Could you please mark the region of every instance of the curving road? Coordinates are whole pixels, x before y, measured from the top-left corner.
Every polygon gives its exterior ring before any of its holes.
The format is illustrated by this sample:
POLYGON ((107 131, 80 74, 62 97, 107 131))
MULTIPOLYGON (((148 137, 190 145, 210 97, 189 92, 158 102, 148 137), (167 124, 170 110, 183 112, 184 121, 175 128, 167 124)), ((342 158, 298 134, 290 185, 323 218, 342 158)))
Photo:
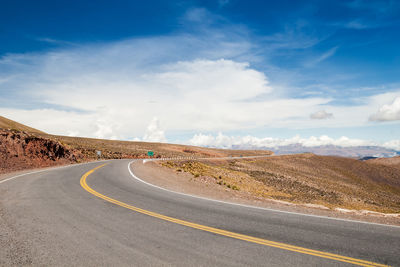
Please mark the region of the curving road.
POLYGON ((150 186, 134 178, 128 170, 128 159, 77 165, 29 174, 12 179, 0 181, 0 265, 36 265, 143 266, 241 266, 245 265, 260 266, 325 266, 348 265, 379 266, 383 264, 400 266, 400 227, 396 227, 309 216, 237 206, 178 194, 150 186))

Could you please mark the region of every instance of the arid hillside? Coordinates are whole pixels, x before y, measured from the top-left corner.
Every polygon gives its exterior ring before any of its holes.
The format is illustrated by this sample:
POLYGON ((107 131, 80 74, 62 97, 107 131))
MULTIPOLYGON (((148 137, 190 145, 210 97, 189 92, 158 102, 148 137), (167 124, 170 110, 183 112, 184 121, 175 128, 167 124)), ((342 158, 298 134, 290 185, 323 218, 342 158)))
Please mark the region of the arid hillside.
POLYGON ((380 158, 368 160, 367 162, 371 164, 382 165, 393 167, 399 169, 400 172, 400 156, 395 156, 397 157, 387 158, 380 158))
POLYGON ((85 138, 47 135, 40 135, 42 136, 56 140, 82 152, 86 157, 91 158, 97 157, 96 154, 96 150, 102 151, 102 158, 108 159, 115 158, 146 158, 148 151, 154 151, 154 157, 221 157, 247 155, 251 156, 256 155, 267 155, 274 154, 270 151, 262 150, 230 150, 206 148, 192 146, 172 144, 129 141, 121 141, 85 138))
POLYGON ((57 141, 47 138, 43 138, 24 132, 19 132, 15 130, 4 130, 0 129, 0 173, 4 173, 18 170, 51 166, 79 162, 83 160, 82 154, 78 151, 70 148, 57 141))
POLYGON ((372 162, 332 156, 319 156, 312 154, 300 154, 298 155, 291 155, 273 156, 268 158, 249 160, 245 159, 224 161, 180 162, 163 162, 159 164, 175 169, 178 172, 187 172, 193 174, 193 179, 214 180, 214 186, 222 186, 232 190, 249 194, 260 199, 273 199, 295 203, 320 205, 330 208, 341 208, 359 210, 366 210, 389 213, 400 213, 400 172, 397 165, 381 164, 377 160, 372 162))
POLYGON ((10 172, 18 170, 50 166, 62 164, 85 162, 100 159, 144 158, 147 157, 147 151, 154 151, 154 157, 220 157, 246 155, 258 155, 273 154, 269 151, 252 150, 246 151, 212 149, 189 146, 171 144, 107 140, 75 137, 59 136, 51 135, 2 117, 0 117, 0 173, 10 172), (101 156, 98 155, 97 151, 101 151, 101 156))

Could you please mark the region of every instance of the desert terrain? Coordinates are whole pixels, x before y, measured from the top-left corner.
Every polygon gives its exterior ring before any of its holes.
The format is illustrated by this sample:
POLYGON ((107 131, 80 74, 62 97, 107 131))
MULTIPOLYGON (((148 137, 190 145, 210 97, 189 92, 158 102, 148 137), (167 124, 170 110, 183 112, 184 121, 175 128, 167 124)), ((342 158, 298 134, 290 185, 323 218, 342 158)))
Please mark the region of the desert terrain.
POLYGON ((365 214, 377 212, 394 215, 400 212, 400 174, 399 170, 400 158, 374 160, 371 162, 332 156, 320 156, 311 154, 275 156, 255 159, 223 160, 191 161, 175 161, 157 162, 158 165, 172 169, 177 173, 186 172, 192 177, 188 180, 202 182, 212 187, 220 187, 228 191, 241 193, 256 200, 261 201, 273 200, 325 209, 346 211, 355 210, 365 214), (388 165, 388 161, 393 163, 388 165))
POLYGON ((188 184, 202 184, 207 187, 206 191, 223 189, 224 194, 234 194, 236 199, 251 199, 258 202, 272 201, 345 212, 354 211, 364 214, 386 214, 393 217, 400 213, 400 157, 375 159, 362 161, 350 158, 330 156, 320 156, 309 153, 304 154, 272 156, 273 152, 262 150, 224 150, 171 144, 107 140, 50 135, 43 132, 2 117, 0 121, 0 156, 1 160, 0 173, 8 173, 28 169, 85 162, 104 159, 146 158, 149 150, 154 151, 154 158, 188 157, 197 158, 216 158, 228 157, 224 160, 181 160, 157 161, 159 168, 169 169, 176 173, 185 173, 188 184), (251 159, 229 159, 229 157, 255 156, 270 155, 271 157, 251 159), (97 151, 102 151, 99 157, 97 151))
POLYGON ((51 135, 0 116, 0 174, 20 170, 68 164, 79 163, 102 159, 147 158, 147 151, 154 151, 154 158, 169 157, 221 157, 247 155, 251 156, 256 155, 267 155, 273 153, 269 151, 259 150, 229 150, 205 148, 181 145, 158 143, 108 140, 88 138, 51 135), (97 151, 101 151, 101 156, 97 155, 97 151))

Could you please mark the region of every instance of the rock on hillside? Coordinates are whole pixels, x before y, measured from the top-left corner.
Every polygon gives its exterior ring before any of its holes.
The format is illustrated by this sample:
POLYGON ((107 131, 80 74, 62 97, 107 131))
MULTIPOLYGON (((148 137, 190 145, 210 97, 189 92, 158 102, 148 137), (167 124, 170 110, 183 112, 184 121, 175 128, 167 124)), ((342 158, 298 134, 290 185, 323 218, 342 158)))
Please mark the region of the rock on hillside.
POLYGON ((79 162, 82 158, 81 152, 70 149, 61 143, 53 140, 35 136, 27 133, 7 130, 0 130, 0 173, 2 173, 24 169, 33 168, 44 167, 79 162))

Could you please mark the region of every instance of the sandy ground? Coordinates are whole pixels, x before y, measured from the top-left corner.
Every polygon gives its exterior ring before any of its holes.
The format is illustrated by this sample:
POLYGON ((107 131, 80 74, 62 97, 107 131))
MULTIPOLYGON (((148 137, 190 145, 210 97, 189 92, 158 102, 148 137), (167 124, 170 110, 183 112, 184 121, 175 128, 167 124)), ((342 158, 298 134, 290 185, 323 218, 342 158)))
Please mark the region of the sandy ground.
POLYGON ((226 188, 226 187, 217 185, 214 178, 201 176, 196 178, 188 173, 180 172, 161 166, 154 162, 148 162, 144 164, 140 161, 132 163, 131 167, 132 171, 141 179, 152 184, 174 191, 197 196, 223 201, 260 207, 275 209, 285 211, 296 212, 345 219, 357 220, 361 221, 378 223, 396 225, 400 225, 400 214, 394 215, 386 215, 378 213, 368 213, 360 211, 339 210, 332 210, 325 207, 305 204, 301 205, 262 198, 258 198, 246 193, 226 188))

